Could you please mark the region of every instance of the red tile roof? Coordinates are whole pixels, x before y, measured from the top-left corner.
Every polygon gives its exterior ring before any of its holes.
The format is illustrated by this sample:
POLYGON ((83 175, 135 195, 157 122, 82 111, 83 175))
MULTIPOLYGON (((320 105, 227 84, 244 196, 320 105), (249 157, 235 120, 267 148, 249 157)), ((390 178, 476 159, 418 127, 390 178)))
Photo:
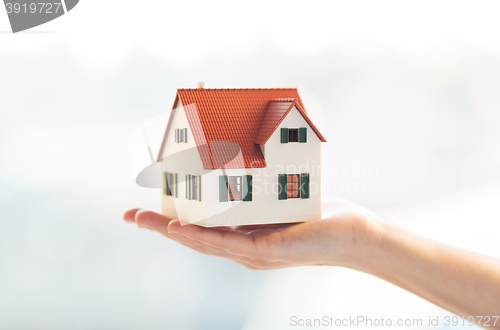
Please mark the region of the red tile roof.
POLYGON ((230 168, 262 168, 267 166, 260 148, 257 143, 265 143, 294 105, 316 133, 322 142, 326 141, 312 123, 305 112, 297 90, 293 88, 285 89, 199 89, 178 89, 174 106, 175 110, 179 99, 184 107, 189 122, 205 169, 230 168), (238 157, 234 157, 240 147, 242 154, 238 157), (228 141, 234 143, 225 143, 220 141, 228 141))
POLYGON ((309 118, 306 113, 296 99, 274 99, 269 102, 268 108, 260 130, 255 142, 255 143, 260 144, 265 144, 287 115, 295 106, 299 112, 317 135, 322 142, 326 142, 325 138, 322 135, 316 127, 309 118))
POLYGON ((294 103, 295 99, 291 98, 289 99, 278 99, 270 100, 267 109, 266 113, 255 141, 255 143, 260 144, 265 144, 277 127, 276 124, 281 121, 281 119, 294 103))

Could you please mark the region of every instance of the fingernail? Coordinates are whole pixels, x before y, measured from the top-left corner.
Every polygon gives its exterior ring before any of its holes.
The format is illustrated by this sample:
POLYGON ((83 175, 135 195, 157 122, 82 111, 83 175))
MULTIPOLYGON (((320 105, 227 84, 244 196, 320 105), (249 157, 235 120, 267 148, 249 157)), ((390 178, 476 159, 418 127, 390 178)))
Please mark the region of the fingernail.
POLYGON ((176 226, 179 221, 178 219, 174 219, 176 220, 172 220, 169 224, 167 228, 168 232, 171 233, 178 233, 178 231, 173 226, 176 226), (173 227, 173 231, 172 228, 172 226, 173 227))
MULTIPOLYGON (((134 221, 139 224, 138 219, 139 221, 139 215, 142 213, 149 211, 148 209, 141 209, 135 213, 134 221)), ((142 219, 141 222, 144 222, 144 219, 142 219)))
POLYGON ((127 214, 124 212, 122 217, 124 221, 131 222, 135 222, 135 221, 134 217, 132 217, 128 214, 127 214))
POLYGON ((151 211, 146 209, 141 209, 141 210, 137 212, 135 217, 135 221, 140 228, 147 228, 153 230, 154 230, 153 227, 155 227, 156 223, 153 221, 151 221, 150 217, 146 215, 141 216, 141 213, 151 211))

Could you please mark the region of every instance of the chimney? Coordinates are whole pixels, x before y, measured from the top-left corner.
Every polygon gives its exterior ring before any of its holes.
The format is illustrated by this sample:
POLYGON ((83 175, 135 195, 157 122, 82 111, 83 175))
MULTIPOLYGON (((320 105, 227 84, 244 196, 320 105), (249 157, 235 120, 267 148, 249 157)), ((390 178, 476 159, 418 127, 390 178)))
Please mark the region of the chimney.
POLYGON ((205 82, 198 82, 198 89, 204 89, 205 85, 205 82))

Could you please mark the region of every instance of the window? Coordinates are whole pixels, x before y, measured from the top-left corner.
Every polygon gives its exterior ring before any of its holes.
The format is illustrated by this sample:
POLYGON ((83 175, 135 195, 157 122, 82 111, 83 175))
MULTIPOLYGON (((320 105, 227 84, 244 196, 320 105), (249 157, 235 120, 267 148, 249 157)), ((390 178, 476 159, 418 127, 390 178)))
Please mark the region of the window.
POLYGON ((190 200, 194 200, 201 201, 201 176, 197 175, 186 175, 186 199, 190 200))
POLYGON ((187 143, 187 128, 182 128, 184 129, 175 129, 175 142, 178 143, 187 143))
POLYGON ((288 129, 288 136, 289 134, 288 141, 291 142, 299 142, 299 130, 297 129, 288 129))
POLYGON ((242 199, 242 177, 240 176, 230 176, 228 177, 229 183, 228 187, 229 199, 231 201, 241 201, 242 199))
POLYGON ((224 175, 219 177, 219 198, 220 202, 235 201, 243 201, 245 202, 252 201, 252 175, 234 176, 226 176, 224 175))
POLYGON ((167 196, 171 196, 172 194, 172 173, 166 173, 166 194, 167 196))
POLYGON ((281 143, 298 142, 302 143, 306 143, 307 141, 307 129, 306 127, 302 127, 300 128, 281 128, 281 143))
POLYGON ((171 196, 178 197, 177 192, 177 174, 175 173, 165 172, 165 183, 164 194, 168 196, 171 196))
POLYGON ((289 174, 287 177, 287 198, 299 198, 300 196, 299 184, 300 182, 300 175, 298 174, 289 174))
POLYGON ((310 179, 308 173, 304 173, 300 174, 278 174, 278 182, 279 186, 278 193, 278 200, 286 200, 290 198, 294 198, 307 199, 310 197, 310 179))

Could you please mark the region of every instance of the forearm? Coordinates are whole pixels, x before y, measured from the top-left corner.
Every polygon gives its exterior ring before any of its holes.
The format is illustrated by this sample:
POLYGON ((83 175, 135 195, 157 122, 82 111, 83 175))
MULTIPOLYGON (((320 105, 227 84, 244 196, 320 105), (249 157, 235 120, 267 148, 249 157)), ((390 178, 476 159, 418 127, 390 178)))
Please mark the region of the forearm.
MULTIPOLYGON (((382 233, 378 238, 373 240, 365 250, 366 257, 360 258, 352 267, 386 280, 460 316, 474 316, 477 323, 477 316, 500 316, 500 264, 499 260, 442 244, 414 235, 394 226, 382 224, 382 233)), ((500 328, 500 319, 496 324, 496 328, 500 328)))

